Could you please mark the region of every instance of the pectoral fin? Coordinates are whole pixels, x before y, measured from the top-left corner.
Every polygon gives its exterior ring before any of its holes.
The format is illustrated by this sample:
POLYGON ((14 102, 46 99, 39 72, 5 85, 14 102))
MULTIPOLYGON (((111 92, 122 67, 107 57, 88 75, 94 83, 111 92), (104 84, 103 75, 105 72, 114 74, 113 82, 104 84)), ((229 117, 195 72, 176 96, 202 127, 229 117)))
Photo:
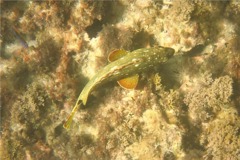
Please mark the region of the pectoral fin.
POLYGON ((112 62, 119 59, 127 54, 128 54, 128 52, 124 50, 120 50, 122 49, 118 50, 115 50, 110 53, 108 57, 108 61, 111 62, 112 62))
MULTIPOLYGON (((138 83, 139 75, 137 74, 135 75, 134 75, 130 77, 125 78, 120 80, 118 80, 118 83, 122 88, 127 89, 132 89, 136 88, 136 87, 138 83)), ((128 52, 124 50, 115 50, 111 52, 108 57, 108 61, 111 62, 115 61, 128 54, 130 52, 128 52)))
POLYGON ((136 75, 122 79, 118 81, 118 84, 125 89, 132 89, 136 88, 136 87, 138 83, 139 76, 137 73, 136 75))

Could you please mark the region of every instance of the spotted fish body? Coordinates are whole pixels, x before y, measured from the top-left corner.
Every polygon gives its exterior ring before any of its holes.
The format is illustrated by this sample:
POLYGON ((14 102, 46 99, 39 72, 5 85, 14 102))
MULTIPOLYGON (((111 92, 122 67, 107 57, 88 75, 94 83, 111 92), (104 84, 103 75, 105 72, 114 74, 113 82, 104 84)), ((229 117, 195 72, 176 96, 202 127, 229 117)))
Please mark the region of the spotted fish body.
POLYGON ((72 112, 67 121, 64 125, 65 128, 69 128, 73 116, 76 111, 81 104, 86 105, 89 94, 97 87, 105 83, 115 80, 119 80, 119 79, 128 77, 148 69, 152 68, 157 65, 165 62, 171 57, 172 57, 175 51, 171 48, 159 47, 155 47, 157 48, 146 48, 138 49, 127 54, 121 58, 109 64, 102 69, 94 76, 92 78, 87 84, 84 88, 79 96, 75 106, 72 112))

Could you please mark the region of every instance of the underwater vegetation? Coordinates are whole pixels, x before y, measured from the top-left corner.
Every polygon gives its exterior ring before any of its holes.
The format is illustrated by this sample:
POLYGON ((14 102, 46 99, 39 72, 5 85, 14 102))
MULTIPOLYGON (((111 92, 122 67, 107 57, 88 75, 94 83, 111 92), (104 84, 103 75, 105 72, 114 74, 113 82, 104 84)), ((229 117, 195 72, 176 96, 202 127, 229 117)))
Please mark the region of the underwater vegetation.
POLYGON ((1 32, 0 41, 1 49, 0 62, 1 110, 0 155, 1 159, 81 159, 88 160, 99 159, 106 160, 111 159, 136 160, 210 159, 214 160, 225 159, 239 159, 240 155, 240 27, 240 4, 238 0, 220 1, 170 1, 166 0, 156 1, 149 0, 83 1, 70 0, 56 1, 52 0, 40 1, 7 1, 1 0, 1 32), (80 97, 81 102, 85 99, 83 107, 79 108, 72 118, 72 124, 67 131, 63 126, 76 102, 80 93, 92 82, 102 75, 103 79, 97 79, 97 88, 93 85, 84 98, 80 97), (133 75, 134 84, 127 89, 117 86, 117 80, 122 87, 122 79, 128 73, 133 75), (153 49, 161 46, 175 52, 168 56, 155 57, 153 49), (147 65, 146 69, 137 68, 130 72, 134 65, 147 65), (121 52, 121 58, 117 55, 109 54, 121 52), (150 58, 150 61, 142 61, 145 57, 150 58), (105 67, 108 71, 101 74, 105 67), (114 72, 121 76, 112 76, 114 72), (133 56, 138 60, 131 61, 133 56), (167 58, 162 61, 161 57, 167 58), (105 84, 99 83, 104 80, 105 84))

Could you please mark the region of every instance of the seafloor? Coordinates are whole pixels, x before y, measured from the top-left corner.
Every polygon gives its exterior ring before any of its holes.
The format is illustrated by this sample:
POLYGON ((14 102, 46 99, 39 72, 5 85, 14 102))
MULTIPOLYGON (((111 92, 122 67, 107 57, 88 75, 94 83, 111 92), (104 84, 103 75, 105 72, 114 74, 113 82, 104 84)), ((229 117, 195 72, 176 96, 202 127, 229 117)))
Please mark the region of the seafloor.
POLYGON ((1 89, 1 120, 0 159, 5 160, 76 160, 161 160, 196 160, 200 159, 213 160, 240 160, 240 1, 236 0, 213 1, 191 0, 153 0, 79 1, 71 0, 59 1, 50 0, 42 1, 10 1, 0 0, 1 8, 1 46, 0 67, 1 89), (94 90, 89 97, 86 107, 78 111, 73 119, 73 123, 68 131, 62 127, 76 101, 79 94, 88 81, 102 68, 107 65, 108 53, 115 49, 123 49, 131 51, 141 48, 157 47, 158 46, 170 47, 175 50, 174 56, 164 63, 140 74, 140 82, 135 90, 126 90, 118 86, 116 82, 110 82, 94 90))

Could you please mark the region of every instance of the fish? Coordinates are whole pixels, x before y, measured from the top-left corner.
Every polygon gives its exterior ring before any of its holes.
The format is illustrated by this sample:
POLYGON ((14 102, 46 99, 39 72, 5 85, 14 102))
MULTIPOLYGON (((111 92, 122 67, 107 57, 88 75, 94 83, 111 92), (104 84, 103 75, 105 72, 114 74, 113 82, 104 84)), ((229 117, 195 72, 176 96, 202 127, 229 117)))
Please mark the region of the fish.
POLYGON ((74 115, 78 109, 82 105, 86 105, 88 97, 93 90, 100 86, 104 84, 112 81, 117 80, 119 85, 124 88, 129 89, 134 89, 137 85, 139 77, 139 73, 155 67, 157 65, 161 64, 165 62, 173 56, 175 52, 175 50, 171 48, 158 46, 160 47, 142 48, 129 52, 121 49, 112 51, 109 55, 108 60, 111 62, 97 72, 86 85, 81 92, 73 109, 63 126, 64 128, 69 129, 73 119, 74 115))
POLYGON ((11 31, 15 37, 21 45, 23 47, 26 49, 29 47, 28 44, 20 34, 17 29, 13 26, 9 29, 11 29, 11 31))

